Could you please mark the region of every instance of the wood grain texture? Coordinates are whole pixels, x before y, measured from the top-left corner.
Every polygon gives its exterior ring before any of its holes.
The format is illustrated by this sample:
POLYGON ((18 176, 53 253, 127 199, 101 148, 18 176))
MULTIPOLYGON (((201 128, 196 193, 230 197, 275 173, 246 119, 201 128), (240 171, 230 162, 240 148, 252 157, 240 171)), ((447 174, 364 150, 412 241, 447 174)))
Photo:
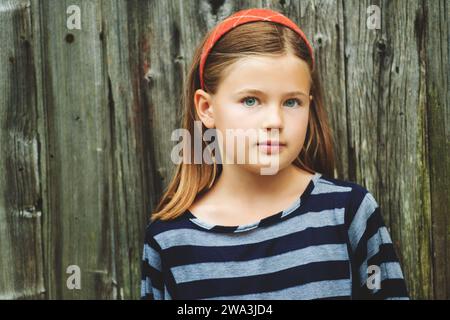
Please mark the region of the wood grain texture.
POLYGON ((180 95, 194 49, 205 33, 219 21, 238 10, 253 7, 267 7, 280 11, 298 24, 313 44, 335 143, 336 177, 361 184, 374 194, 399 254, 411 297, 422 299, 450 299, 450 220, 448 216, 450 169, 450 111, 449 66, 450 8, 447 0, 373 1, 364 0, 236 1, 42 0, 0 0, 0 151, 0 299, 137 299, 140 291, 140 261, 145 223, 168 183, 174 167, 170 159, 172 129, 179 128, 182 115, 180 95), (69 30, 66 25, 68 5, 78 5, 81 10, 82 30, 69 30), (69 265, 78 265, 81 270, 81 290, 69 290, 66 285, 69 265), (382 28, 373 30, 367 27, 369 5, 379 5, 382 28))
POLYGON ((441 0, 422 6, 422 25, 418 25, 418 29, 421 30, 423 45, 422 51, 426 67, 426 76, 424 80, 426 88, 426 120, 424 133, 428 139, 427 149, 423 152, 428 159, 430 177, 429 184, 432 218, 432 228, 423 231, 431 235, 432 243, 434 297, 438 299, 450 299, 450 220, 449 216, 450 200, 450 155, 450 78, 449 67, 450 47, 449 43, 450 33, 450 6, 448 2, 441 0))
POLYGON ((0 299, 38 299, 42 297, 45 289, 44 285, 42 223, 42 192, 40 183, 39 158, 38 114, 36 108, 36 85, 34 57, 35 51, 32 45, 32 37, 31 16, 29 3, 25 1, 9 1, 0 3, 0 41, 1 45, 0 56, 1 65, 0 72, 0 224, 0 299))

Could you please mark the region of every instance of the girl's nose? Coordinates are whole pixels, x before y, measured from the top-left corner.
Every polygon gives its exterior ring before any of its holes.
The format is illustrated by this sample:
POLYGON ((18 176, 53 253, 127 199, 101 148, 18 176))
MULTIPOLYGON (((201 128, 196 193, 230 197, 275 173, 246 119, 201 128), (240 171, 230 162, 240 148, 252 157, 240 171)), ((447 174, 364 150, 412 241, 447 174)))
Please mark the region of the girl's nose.
POLYGON ((282 109, 279 105, 275 104, 270 104, 272 105, 267 106, 266 110, 264 110, 263 121, 263 127, 266 129, 274 128, 281 129, 283 126, 283 116, 282 109))

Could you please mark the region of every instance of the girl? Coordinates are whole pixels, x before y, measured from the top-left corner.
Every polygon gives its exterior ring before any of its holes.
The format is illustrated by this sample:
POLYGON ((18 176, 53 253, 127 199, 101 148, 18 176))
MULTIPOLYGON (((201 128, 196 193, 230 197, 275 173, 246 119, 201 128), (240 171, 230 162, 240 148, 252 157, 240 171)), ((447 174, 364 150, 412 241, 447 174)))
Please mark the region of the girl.
POLYGON ((203 147, 211 153, 213 163, 188 163, 194 151, 183 152, 183 163, 179 164, 175 174, 146 229, 142 266, 141 299, 408 299, 405 282, 392 242, 376 201, 370 192, 358 184, 332 178, 334 166, 331 133, 327 121, 312 47, 299 27, 280 13, 267 9, 250 9, 237 12, 223 21, 207 34, 195 53, 184 92, 184 128, 194 135, 195 121, 201 121, 201 132, 215 130, 218 149, 214 150, 203 141, 203 147), (237 133, 238 138, 244 137, 245 162, 237 164, 233 146, 228 148, 231 138, 224 133, 229 130, 237 133), (262 174, 263 169, 268 163, 277 163, 270 174, 262 174), (258 161, 247 161, 251 155, 258 156, 258 161), (238 129, 248 130, 243 135, 238 129))

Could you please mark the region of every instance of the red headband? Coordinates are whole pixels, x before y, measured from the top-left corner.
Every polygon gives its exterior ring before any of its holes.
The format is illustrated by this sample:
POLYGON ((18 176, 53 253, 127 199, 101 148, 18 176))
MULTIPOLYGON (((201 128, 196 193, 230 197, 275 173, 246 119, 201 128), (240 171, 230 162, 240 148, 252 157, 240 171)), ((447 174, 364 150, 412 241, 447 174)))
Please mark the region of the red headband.
POLYGON ((204 66, 208 55, 215 43, 227 32, 236 27, 245 23, 256 21, 268 21, 277 23, 288 27, 297 33, 305 42, 309 50, 312 61, 312 66, 314 69, 314 62, 315 62, 313 49, 302 30, 292 21, 288 18, 280 13, 269 9, 259 9, 253 8, 251 9, 242 10, 235 13, 217 25, 205 43, 202 52, 200 62, 200 78, 201 88, 204 89, 204 82, 203 78, 204 66))

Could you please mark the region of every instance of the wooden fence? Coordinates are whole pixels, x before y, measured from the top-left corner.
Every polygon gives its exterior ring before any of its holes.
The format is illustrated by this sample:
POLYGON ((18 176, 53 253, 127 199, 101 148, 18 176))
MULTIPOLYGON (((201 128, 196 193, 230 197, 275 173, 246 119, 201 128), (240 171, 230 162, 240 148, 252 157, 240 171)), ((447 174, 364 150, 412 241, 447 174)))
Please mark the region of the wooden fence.
POLYGON ((203 35, 221 19, 238 10, 250 7, 268 7, 282 12, 300 25, 314 44, 336 143, 336 177, 360 183, 373 192, 380 205, 401 259, 411 296, 417 299, 450 298, 450 196, 449 118, 450 111, 449 66, 450 6, 446 0, 375 1, 222 1, 0 0, 0 299, 135 299, 139 297, 141 253, 144 229, 149 213, 158 200, 172 173, 170 132, 180 125, 179 97, 193 51, 203 35), (69 289, 67 282, 73 264, 81 269, 81 289, 69 289), (380 23, 379 29, 373 27, 378 16, 380 23), (81 29, 76 28, 78 14, 81 29))

